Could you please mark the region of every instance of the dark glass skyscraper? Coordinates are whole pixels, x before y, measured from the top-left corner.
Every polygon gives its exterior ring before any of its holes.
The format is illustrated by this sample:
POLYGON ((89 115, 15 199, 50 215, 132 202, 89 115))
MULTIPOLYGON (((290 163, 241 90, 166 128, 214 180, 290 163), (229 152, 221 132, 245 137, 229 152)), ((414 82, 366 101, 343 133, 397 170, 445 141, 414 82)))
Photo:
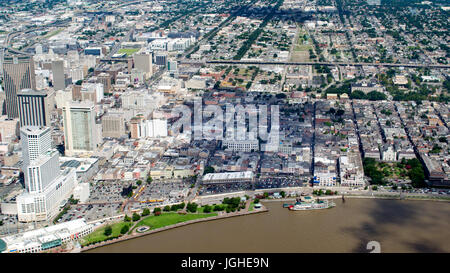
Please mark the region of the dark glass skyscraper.
POLYGON ((4 86, 4 90, 6 97, 6 111, 8 118, 15 118, 19 117, 17 99, 17 93, 22 89, 35 89, 36 87, 34 65, 33 57, 25 55, 16 55, 12 56, 5 56, 3 64, 4 86))
POLYGON ((27 126, 50 126, 50 116, 48 106, 48 101, 47 94, 42 91, 36 91, 29 89, 24 89, 17 93, 17 100, 20 122, 20 127, 27 126))

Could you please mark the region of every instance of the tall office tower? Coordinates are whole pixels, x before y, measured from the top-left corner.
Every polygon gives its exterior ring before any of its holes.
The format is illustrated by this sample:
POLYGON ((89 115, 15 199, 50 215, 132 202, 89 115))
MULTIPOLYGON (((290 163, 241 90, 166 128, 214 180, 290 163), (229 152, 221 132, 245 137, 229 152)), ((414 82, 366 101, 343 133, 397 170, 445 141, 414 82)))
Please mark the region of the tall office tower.
POLYGON ((41 155, 45 154, 51 147, 52 140, 51 139, 51 131, 50 127, 26 126, 20 129, 23 164, 21 169, 25 172, 30 163, 41 155))
POLYGON ((97 77, 98 83, 102 83, 103 85, 103 90, 104 94, 109 94, 111 90, 111 75, 103 72, 104 73, 100 73, 97 77))
POLYGON ((124 113, 122 112, 108 112, 108 113, 102 116, 102 136, 105 138, 118 138, 124 135, 125 135, 125 124, 124 113))
POLYGON ((167 54, 165 53, 157 53, 155 57, 155 59, 156 65, 161 66, 166 66, 167 64, 167 54))
POLYGON ((50 111, 49 107, 48 96, 45 91, 35 91, 31 89, 23 89, 17 93, 18 106, 20 122, 20 126, 50 126, 50 111))
POLYGON ((3 64, 4 86, 6 97, 6 112, 9 118, 15 118, 19 117, 17 103, 17 92, 23 89, 29 88, 35 90, 36 88, 34 65, 33 57, 25 55, 17 55, 13 56, 5 56, 3 64))
POLYGON ((21 128, 22 144, 23 169, 25 176, 25 185, 26 191, 16 197, 18 220, 22 222, 49 220, 58 213, 59 206, 63 200, 69 197, 74 188, 77 184, 75 168, 69 168, 61 172, 59 161, 59 152, 51 148, 51 144, 50 127, 25 126, 21 128))
POLYGON ((63 118, 66 154, 69 156, 80 153, 91 152, 95 151, 100 142, 101 134, 101 128, 95 123, 96 114, 94 108, 94 103, 89 101, 84 101, 82 102, 68 102, 63 108, 63 118))
POLYGON ((134 62, 135 68, 143 72, 144 72, 145 79, 147 79, 151 77, 153 73, 153 69, 152 68, 153 65, 152 60, 152 53, 142 52, 143 53, 138 53, 134 54, 134 62))
POLYGON ((64 61, 62 60, 52 61, 53 84, 53 86, 55 90, 56 91, 65 89, 65 82, 64 65, 64 61))
POLYGON ((43 155, 41 155, 36 159, 30 162, 30 164, 27 168, 27 178, 25 182, 25 187, 29 193, 42 192, 53 180, 57 178, 60 173, 59 162, 59 152, 56 150, 49 150, 43 155))

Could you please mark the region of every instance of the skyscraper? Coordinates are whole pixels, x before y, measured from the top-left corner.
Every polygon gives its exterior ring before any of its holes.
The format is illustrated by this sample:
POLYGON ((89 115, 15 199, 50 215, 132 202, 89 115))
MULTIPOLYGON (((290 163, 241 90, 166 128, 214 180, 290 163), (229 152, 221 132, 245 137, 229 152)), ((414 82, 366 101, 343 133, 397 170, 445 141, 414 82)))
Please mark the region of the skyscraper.
POLYGON ((25 126, 21 128, 22 155, 23 163, 22 168, 24 172, 26 192, 21 193, 16 199, 17 203, 18 221, 25 222, 47 220, 51 219, 58 211, 59 206, 63 200, 69 197, 74 188, 77 184, 75 168, 68 168, 61 172, 59 161, 59 152, 51 147, 50 127, 25 126))
POLYGON ((63 114, 64 130, 66 154, 70 156, 77 153, 90 152, 95 151, 100 142, 101 134, 101 129, 100 125, 97 125, 95 120, 96 116, 94 108, 94 103, 89 101, 85 101, 81 102, 68 102, 63 108, 63 114))
POLYGON ((64 61, 62 60, 52 61, 53 84, 53 86, 56 91, 60 90, 64 90, 66 86, 65 85, 64 63, 64 61))
POLYGON ((25 55, 16 55, 12 56, 5 56, 3 64, 4 86, 6 97, 6 112, 9 118, 15 118, 19 117, 17 102, 17 93, 22 89, 36 89, 34 65, 33 57, 25 55))
POLYGON ((151 77, 153 73, 153 69, 152 68, 153 64, 152 59, 152 53, 142 52, 143 53, 138 53, 134 54, 134 64, 135 68, 145 73, 144 74, 145 79, 147 79, 151 77))
POLYGON ((25 126, 20 129, 21 142, 22 152, 22 156, 23 162, 22 169, 26 174, 26 170, 31 161, 35 160, 35 159, 44 154, 51 149, 51 142, 52 144, 51 135, 51 131, 49 127, 25 126))
POLYGON ((60 173, 59 162, 59 152, 56 150, 49 150, 43 155, 41 155, 36 159, 30 162, 30 164, 27 168, 26 172, 27 171, 25 187, 29 193, 42 192, 53 180, 57 178, 60 173))
POLYGON ((17 93, 17 99, 19 114, 20 122, 20 126, 50 126, 50 115, 48 99, 48 95, 43 91, 35 91, 31 89, 24 89, 17 93))
POLYGON ((107 73, 100 73, 97 77, 98 81, 96 82, 104 84, 103 85, 103 90, 104 94, 109 94, 111 89, 111 75, 110 75, 107 73))

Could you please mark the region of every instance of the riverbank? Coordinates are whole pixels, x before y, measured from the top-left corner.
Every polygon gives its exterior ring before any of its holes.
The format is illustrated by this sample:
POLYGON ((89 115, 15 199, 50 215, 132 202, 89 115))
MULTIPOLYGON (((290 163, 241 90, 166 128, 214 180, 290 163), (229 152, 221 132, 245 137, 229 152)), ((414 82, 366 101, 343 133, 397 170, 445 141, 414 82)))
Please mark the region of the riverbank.
POLYGON ((340 199, 335 199, 336 207, 325 210, 303 211, 292 211, 282 207, 283 201, 273 202, 262 202, 269 212, 252 214, 242 217, 233 217, 215 221, 208 221, 169 230, 155 234, 121 242, 90 250, 86 253, 227 253, 340 253, 369 252, 366 245, 372 240, 380 243, 382 253, 392 253, 407 252, 412 253, 435 252, 449 252, 450 224, 450 202, 439 202, 399 200, 392 200, 377 198, 350 198, 344 202, 340 199))
POLYGON ((226 213, 227 212, 219 212, 218 216, 213 216, 209 217, 196 219, 183 222, 154 229, 151 229, 147 231, 139 233, 140 232, 135 231, 131 234, 127 234, 111 240, 104 241, 94 244, 87 246, 82 247, 78 252, 84 252, 90 250, 108 245, 117 243, 136 238, 164 231, 197 223, 210 221, 224 219, 233 217, 242 216, 261 213, 264 212, 268 212, 268 210, 264 205, 259 209, 255 209, 251 211, 242 211, 226 213))
MULTIPOLYGON (((431 201, 450 202, 450 197, 441 197, 435 196, 437 197, 419 196, 410 196, 390 195, 344 195, 344 199, 350 198, 365 199, 376 199, 399 200, 408 200, 415 201, 413 200, 424 201, 431 201)), ((296 198, 281 198, 277 199, 261 199, 260 202, 281 202, 296 201, 296 198)), ((342 199, 342 195, 337 195, 321 196, 314 196, 314 198, 321 199, 342 199)))

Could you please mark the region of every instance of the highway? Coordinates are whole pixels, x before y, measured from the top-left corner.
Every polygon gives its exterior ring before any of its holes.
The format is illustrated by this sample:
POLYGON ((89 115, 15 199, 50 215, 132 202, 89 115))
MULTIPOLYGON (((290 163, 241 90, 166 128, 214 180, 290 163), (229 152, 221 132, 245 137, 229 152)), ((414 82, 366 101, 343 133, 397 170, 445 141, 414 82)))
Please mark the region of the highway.
POLYGON ((369 66, 396 67, 419 68, 436 68, 449 69, 450 65, 446 64, 427 64, 421 63, 417 64, 409 63, 371 63, 349 62, 290 62, 268 61, 263 61, 241 60, 207 60, 203 61, 180 61, 180 64, 220 64, 243 65, 285 65, 289 66, 312 65, 339 66, 369 66))

